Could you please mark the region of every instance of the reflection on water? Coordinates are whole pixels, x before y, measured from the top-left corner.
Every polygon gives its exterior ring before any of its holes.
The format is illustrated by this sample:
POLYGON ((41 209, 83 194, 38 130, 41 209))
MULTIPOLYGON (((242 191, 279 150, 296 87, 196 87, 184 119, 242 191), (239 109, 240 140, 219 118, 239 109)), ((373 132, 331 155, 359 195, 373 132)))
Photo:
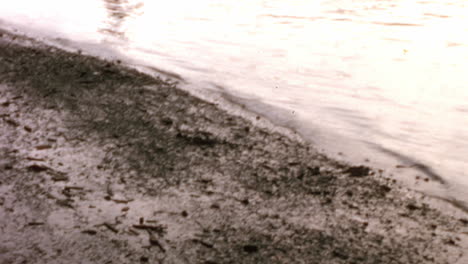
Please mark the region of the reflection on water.
POLYGON ((104 0, 104 6, 108 14, 107 19, 105 22, 106 27, 102 28, 100 32, 113 35, 119 38, 125 38, 126 27, 124 29, 125 21, 129 16, 137 16, 140 14, 141 10, 144 5, 143 2, 132 3, 128 0, 104 0))
POLYGON ((73 40, 100 43, 130 57, 139 64, 176 73, 192 83, 192 88, 219 91, 222 86, 222 92, 240 101, 254 111, 265 114, 279 123, 292 127, 330 153, 343 152, 346 158, 360 162, 367 158, 390 167, 398 165, 397 174, 408 172, 409 182, 414 181, 415 176, 431 177, 446 187, 446 194, 468 202, 468 181, 466 173, 468 166, 467 88, 468 31, 467 20, 468 8, 463 0, 431 0, 422 2, 399 0, 383 1, 361 0, 357 1, 339 0, 310 1, 254 0, 241 4, 233 0, 205 0, 193 1, 173 0, 162 4, 158 1, 142 0, 69 1, 51 0, 15 0, 0 8, 0 18, 16 25, 36 29, 73 40))

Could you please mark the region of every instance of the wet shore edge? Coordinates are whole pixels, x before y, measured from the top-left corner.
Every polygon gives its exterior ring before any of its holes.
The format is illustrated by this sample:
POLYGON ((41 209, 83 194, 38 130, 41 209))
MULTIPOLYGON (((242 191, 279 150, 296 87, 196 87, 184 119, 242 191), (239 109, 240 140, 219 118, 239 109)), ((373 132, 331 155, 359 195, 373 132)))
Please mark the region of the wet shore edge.
POLYGON ((51 47, 37 41, 0 30, 0 263, 440 263, 467 263, 468 217, 449 213, 434 206, 431 199, 403 187, 393 180, 382 176, 379 170, 359 165, 350 165, 330 159, 299 140, 282 133, 264 128, 177 88, 175 83, 146 75, 121 65, 119 61, 108 61, 51 47))

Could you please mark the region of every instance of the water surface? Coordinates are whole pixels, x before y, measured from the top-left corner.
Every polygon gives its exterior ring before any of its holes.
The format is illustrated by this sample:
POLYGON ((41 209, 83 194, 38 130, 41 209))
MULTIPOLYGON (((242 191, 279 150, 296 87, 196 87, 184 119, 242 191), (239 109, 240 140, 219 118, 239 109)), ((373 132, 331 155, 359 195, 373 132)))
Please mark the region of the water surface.
POLYGON ((121 54, 131 59, 133 65, 143 65, 178 74, 186 80, 189 88, 205 94, 221 93, 282 125, 291 127, 330 154, 342 153, 341 158, 363 163, 367 160, 387 169, 391 168, 406 181, 433 194, 468 202, 468 125, 468 62, 468 8, 463 0, 445 1, 418 1, 390 0, 386 1, 350 0, 309 1, 253 0, 242 4, 233 0, 166 1, 134 0, 93 0, 71 1, 47 0, 15 0, 2 4, 0 18, 4 26, 12 26, 40 38, 70 45, 82 43, 82 47, 113 51, 105 54, 121 54), (431 179, 434 184, 414 183, 417 176, 431 179))

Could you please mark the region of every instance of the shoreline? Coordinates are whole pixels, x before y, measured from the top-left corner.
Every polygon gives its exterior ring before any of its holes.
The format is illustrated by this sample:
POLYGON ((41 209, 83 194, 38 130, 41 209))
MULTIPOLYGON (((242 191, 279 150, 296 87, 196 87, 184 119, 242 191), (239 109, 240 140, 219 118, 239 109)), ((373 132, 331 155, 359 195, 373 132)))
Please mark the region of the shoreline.
POLYGON ((68 52, 0 31, 0 148, 2 177, 0 187, 0 262, 11 263, 140 263, 436 263, 464 263, 467 259, 468 219, 456 217, 431 206, 431 199, 402 187, 393 180, 379 176, 379 172, 363 166, 353 166, 332 160, 299 141, 283 134, 260 127, 241 117, 230 114, 213 104, 197 98, 167 82, 124 67, 117 62, 106 61, 80 54, 68 52))

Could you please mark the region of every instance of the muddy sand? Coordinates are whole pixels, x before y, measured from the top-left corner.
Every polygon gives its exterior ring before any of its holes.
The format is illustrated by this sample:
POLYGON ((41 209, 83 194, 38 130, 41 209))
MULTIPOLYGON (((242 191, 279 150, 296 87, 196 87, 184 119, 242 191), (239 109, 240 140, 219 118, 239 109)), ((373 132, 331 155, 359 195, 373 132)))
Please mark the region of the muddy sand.
POLYGON ((450 213, 435 204, 434 200, 407 189, 391 178, 383 177, 379 171, 358 164, 353 166, 329 159, 301 140, 286 133, 260 125, 254 120, 231 114, 214 104, 195 97, 177 88, 174 83, 145 75, 114 62, 65 51, 4 32, 0 33, 0 263, 345 263, 467 263, 468 218, 449 204, 445 204, 450 213))

